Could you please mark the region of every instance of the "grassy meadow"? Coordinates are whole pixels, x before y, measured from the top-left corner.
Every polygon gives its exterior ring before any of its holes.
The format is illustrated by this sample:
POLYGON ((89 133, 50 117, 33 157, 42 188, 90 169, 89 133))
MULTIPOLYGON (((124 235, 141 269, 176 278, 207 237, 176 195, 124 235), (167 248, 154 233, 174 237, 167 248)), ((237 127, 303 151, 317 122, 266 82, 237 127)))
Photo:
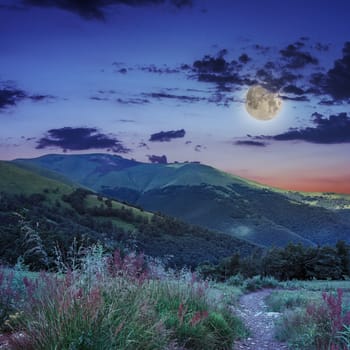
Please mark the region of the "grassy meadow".
POLYGON ((71 265, 56 265, 62 267, 56 272, 30 272, 20 262, 13 268, 1 267, 0 273, 0 342, 7 344, 7 349, 49 350, 146 349, 178 350, 195 349, 234 349, 234 341, 248 336, 247 330, 235 311, 239 306, 239 298, 245 293, 255 292, 265 288, 273 290, 266 299, 267 311, 282 313, 276 324, 276 339, 288 343, 289 349, 302 350, 344 350, 350 347, 350 281, 278 281, 272 277, 255 276, 247 279, 238 273, 221 283, 202 279, 199 275, 188 270, 166 270, 160 262, 134 253, 123 254, 117 250, 113 255, 104 253, 102 246, 95 245, 71 261, 71 265))

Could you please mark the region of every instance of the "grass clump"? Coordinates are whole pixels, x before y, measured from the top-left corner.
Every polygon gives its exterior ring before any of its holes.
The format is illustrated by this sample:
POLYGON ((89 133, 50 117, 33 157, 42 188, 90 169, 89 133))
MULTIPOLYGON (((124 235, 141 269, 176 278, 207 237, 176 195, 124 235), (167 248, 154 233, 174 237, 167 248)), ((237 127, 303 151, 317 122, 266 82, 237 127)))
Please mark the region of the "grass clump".
POLYGON ((282 290, 280 291, 275 291, 268 295, 265 301, 270 310, 274 312, 282 312, 288 309, 294 309, 298 307, 304 307, 312 301, 317 302, 321 301, 321 296, 317 293, 310 292, 304 291, 294 291, 282 290))
POLYGON ((246 279, 244 282, 243 286, 245 290, 250 292, 266 288, 274 288, 278 287, 279 283, 274 277, 266 276, 263 277, 259 275, 246 279))
POLYGON ((283 341, 287 341, 292 349, 319 350, 342 350, 349 349, 350 339, 350 334, 349 330, 350 324, 350 313, 344 308, 343 301, 343 291, 339 288, 336 294, 324 292, 319 300, 305 302, 305 298, 298 299, 294 299, 294 308, 287 309, 277 325, 277 338, 283 341))
POLYGON ((233 287, 239 287, 242 291, 251 292, 267 288, 276 288, 281 284, 278 280, 273 277, 269 276, 263 276, 257 275, 250 278, 244 278, 244 276, 239 273, 234 275, 233 275, 226 280, 226 285, 233 287))
POLYGON ((208 284, 187 272, 177 273, 167 272, 148 262, 143 255, 128 254, 124 256, 117 251, 113 256, 106 256, 96 249, 89 252, 79 264, 79 269, 58 274, 41 273, 37 278, 24 277, 22 286, 19 290, 21 303, 16 304, 7 314, 3 321, 14 332, 21 332, 23 336, 10 338, 11 349, 44 350, 74 350, 127 349, 134 350, 197 349, 220 350, 231 349, 234 340, 245 332, 240 320, 231 313, 225 305, 213 302, 209 295, 208 284), (21 317, 10 317, 17 312, 21 317))

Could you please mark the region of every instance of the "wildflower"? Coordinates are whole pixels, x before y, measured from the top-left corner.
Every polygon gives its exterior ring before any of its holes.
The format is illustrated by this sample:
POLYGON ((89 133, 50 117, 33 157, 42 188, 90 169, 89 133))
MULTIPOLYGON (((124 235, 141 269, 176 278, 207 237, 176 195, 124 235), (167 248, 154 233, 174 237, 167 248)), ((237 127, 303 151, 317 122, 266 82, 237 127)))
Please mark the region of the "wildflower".
POLYGON ((206 311, 197 311, 193 316, 190 322, 191 326, 194 327, 199 323, 208 317, 208 312, 206 311))

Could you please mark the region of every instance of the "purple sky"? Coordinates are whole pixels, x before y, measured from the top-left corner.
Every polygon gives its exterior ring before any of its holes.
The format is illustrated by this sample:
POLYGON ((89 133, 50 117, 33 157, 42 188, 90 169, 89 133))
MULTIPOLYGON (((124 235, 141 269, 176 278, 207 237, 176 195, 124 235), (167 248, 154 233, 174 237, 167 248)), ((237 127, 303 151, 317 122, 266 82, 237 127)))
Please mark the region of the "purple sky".
POLYGON ((279 187, 312 191, 333 191, 350 193, 350 23, 348 19, 350 4, 347 0, 302 1, 256 0, 249 1, 210 0, 0 0, 0 160, 37 156, 48 153, 77 153, 108 152, 143 161, 164 161, 164 154, 168 162, 196 160, 235 174, 279 187), (283 97, 283 108, 278 117, 270 121, 257 121, 248 115, 244 107, 244 98, 249 86, 260 84, 283 97))

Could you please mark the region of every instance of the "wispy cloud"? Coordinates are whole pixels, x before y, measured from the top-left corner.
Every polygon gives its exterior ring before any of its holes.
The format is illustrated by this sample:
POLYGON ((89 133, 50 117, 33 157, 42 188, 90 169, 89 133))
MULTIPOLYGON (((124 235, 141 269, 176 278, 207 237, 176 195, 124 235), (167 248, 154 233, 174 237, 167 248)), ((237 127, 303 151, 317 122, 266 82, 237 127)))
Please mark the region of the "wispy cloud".
POLYGON ((263 140, 289 141, 298 140, 312 143, 323 144, 329 144, 350 143, 350 116, 346 113, 340 113, 335 115, 331 115, 327 118, 317 112, 312 115, 313 121, 313 126, 304 128, 292 129, 280 134, 272 136, 260 136, 256 139, 263 140))
POLYGON ((178 9, 191 6, 192 6, 193 0, 22 0, 21 3, 26 6, 47 7, 54 7, 77 14, 83 18, 89 20, 105 20, 107 8, 114 5, 122 5, 131 7, 150 6, 169 4, 178 9))

